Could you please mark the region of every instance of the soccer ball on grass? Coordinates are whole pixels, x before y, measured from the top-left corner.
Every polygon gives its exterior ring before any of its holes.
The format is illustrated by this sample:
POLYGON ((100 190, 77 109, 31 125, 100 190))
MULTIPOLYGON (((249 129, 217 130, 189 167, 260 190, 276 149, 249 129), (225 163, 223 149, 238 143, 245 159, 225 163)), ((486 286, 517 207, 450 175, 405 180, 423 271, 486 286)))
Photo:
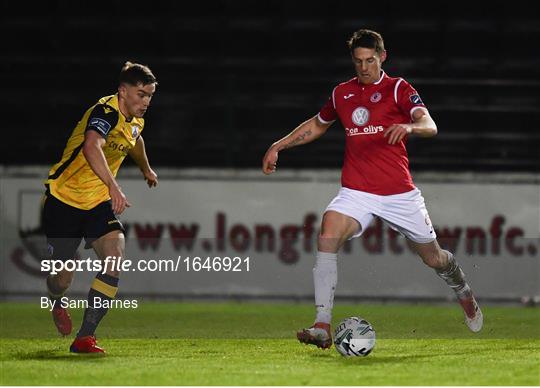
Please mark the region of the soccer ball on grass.
POLYGON ((366 356, 373 350, 375 343, 375 332, 371 324, 362 318, 354 317, 350 317, 343 320, 336 328, 334 334, 334 343, 337 350, 342 356, 366 356))

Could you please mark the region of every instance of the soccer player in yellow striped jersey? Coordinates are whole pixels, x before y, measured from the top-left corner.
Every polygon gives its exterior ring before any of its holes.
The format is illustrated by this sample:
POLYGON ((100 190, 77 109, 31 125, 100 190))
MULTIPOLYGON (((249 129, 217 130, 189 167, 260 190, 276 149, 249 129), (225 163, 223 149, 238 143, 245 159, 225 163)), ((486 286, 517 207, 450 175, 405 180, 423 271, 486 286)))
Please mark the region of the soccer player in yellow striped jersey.
MULTIPOLYGON (((158 183, 157 175, 150 166, 141 134, 144 127, 144 115, 149 106, 157 85, 156 78, 147 66, 126 62, 121 71, 119 79, 118 93, 101 98, 94 106, 87 110, 71 134, 60 161, 52 167, 45 183, 47 189, 43 210, 43 223, 52 259, 59 260, 74 259, 77 248, 84 237, 87 249, 91 247, 102 260, 109 256, 113 258, 105 272, 96 275, 88 295, 88 307, 85 311, 83 321, 70 350, 76 353, 103 353, 103 349, 97 346, 94 333, 99 323, 107 311, 108 302, 115 298, 118 287, 118 262, 124 256, 125 244, 123 227, 118 217, 130 204, 115 178, 123 160, 129 154, 138 165, 149 187, 155 187, 158 183)), ((52 312, 54 323, 61 334, 66 335, 71 333, 72 326, 71 319, 61 299, 73 279, 73 272, 64 270, 47 278, 47 286, 53 306, 52 312)))

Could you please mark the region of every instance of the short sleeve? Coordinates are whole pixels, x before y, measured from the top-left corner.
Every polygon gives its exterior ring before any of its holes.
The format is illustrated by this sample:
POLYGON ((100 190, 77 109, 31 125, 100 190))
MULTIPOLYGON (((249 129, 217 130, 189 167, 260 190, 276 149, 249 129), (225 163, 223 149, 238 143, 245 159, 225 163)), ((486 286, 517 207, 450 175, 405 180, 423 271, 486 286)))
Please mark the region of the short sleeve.
POLYGON ((93 130, 99 133, 103 138, 107 138, 108 135, 113 128, 117 125, 118 121, 118 112, 111 107, 103 104, 97 104, 94 108, 90 114, 87 122, 86 131, 93 130))
POLYGON ((423 102, 418 93, 407 81, 401 79, 396 83, 394 96, 397 104, 400 110, 404 113, 412 117, 412 113, 419 108, 426 108, 423 102))
POLYGON ((334 104, 333 95, 332 95, 323 106, 320 110, 318 114, 318 118, 322 123, 327 124, 331 123, 337 119, 337 113, 334 104))

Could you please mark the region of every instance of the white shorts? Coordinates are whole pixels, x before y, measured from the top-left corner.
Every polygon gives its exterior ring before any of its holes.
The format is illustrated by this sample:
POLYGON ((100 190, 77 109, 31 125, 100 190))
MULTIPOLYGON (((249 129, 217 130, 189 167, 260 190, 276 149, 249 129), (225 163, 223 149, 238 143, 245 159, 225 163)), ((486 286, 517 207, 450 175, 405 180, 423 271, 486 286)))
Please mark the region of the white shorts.
POLYGON ((420 243, 428 243, 436 240, 436 234, 434 230, 426 208, 424 199, 421 194, 420 190, 416 188, 408 192, 394 195, 383 196, 350 189, 342 187, 336 196, 324 211, 334 211, 353 218, 360 224, 361 228, 352 238, 360 236, 369 226, 376 216, 380 218, 392 228, 412 241, 420 243))

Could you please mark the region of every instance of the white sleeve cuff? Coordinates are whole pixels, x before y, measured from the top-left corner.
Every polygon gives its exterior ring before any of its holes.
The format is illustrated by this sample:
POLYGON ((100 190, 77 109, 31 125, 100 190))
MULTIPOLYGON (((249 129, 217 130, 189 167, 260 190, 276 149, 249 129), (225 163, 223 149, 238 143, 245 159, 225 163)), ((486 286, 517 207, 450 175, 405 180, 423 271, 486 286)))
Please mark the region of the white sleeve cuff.
POLYGON ((320 114, 318 114, 317 117, 320 122, 324 124, 329 124, 335 122, 335 120, 327 121, 321 118, 320 114))
POLYGON ((413 115, 414 111, 416 111, 418 109, 423 109, 426 113, 427 115, 428 113, 427 108, 424 106, 417 106, 413 107, 410 111, 410 115, 411 119, 413 119, 413 115))

